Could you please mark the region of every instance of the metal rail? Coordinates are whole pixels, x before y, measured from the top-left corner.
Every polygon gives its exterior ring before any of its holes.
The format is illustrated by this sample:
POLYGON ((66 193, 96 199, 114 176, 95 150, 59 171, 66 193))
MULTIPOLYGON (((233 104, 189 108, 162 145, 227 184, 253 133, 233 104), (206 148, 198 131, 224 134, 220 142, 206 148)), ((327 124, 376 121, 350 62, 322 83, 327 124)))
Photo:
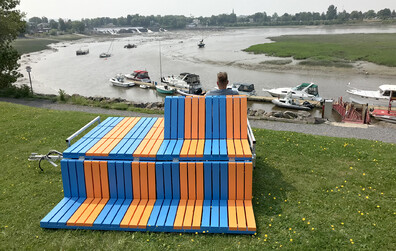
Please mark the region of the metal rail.
POLYGON ((256 158, 255 147, 256 143, 256 139, 255 138, 252 130, 250 124, 249 120, 247 120, 248 132, 248 138, 250 145, 250 146, 252 153, 252 159, 253 167, 255 167, 256 158))
POLYGON ((66 144, 67 142, 68 147, 70 147, 71 143, 70 144, 71 140, 72 140, 77 136, 88 128, 93 124, 96 122, 98 122, 99 125, 100 123, 100 116, 97 116, 97 117, 88 123, 72 135, 66 139, 66 144))

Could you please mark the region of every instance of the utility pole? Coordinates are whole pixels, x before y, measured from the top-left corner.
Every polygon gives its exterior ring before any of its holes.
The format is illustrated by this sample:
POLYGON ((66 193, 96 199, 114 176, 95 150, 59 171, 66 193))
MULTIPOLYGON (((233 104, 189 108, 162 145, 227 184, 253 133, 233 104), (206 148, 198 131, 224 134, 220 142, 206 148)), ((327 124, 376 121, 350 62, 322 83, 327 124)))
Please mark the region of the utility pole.
POLYGON ((28 72, 30 84, 31 89, 31 93, 33 96, 32 82, 30 73, 32 68, 33 67, 27 66, 26 69, 27 73, 28 72))

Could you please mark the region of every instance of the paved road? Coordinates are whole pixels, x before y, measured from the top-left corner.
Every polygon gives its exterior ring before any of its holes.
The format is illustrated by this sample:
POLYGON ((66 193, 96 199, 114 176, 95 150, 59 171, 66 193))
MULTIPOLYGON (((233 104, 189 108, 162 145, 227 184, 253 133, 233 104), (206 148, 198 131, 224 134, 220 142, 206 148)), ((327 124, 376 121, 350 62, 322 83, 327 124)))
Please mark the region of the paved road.
MULTIPOLYGON (((339 123, 323 124, 304 124, 288 123, 259 120, 251 120, 250 122, 252 127, 282 131, 291 131, 315 135, 330 136, 335 137, 364 139, 375 140, 392 143, 396 143, 396 125, 386 123, 382 122, 375 125, 365 126, 367 125, 347 125, 339 123)), ((68 111, 78 111, 92 113, 105 114, 117 116, 134 116, 151 117, 155 116, 158 117, 163 115, 153 114, 147 114, 128 111, 115 110, 92 107, 56 103, 46 100, 28 100, 4 98, 0 98, 0 101, 4 102, 8 102, 35 107, 49 109, 68 111)))

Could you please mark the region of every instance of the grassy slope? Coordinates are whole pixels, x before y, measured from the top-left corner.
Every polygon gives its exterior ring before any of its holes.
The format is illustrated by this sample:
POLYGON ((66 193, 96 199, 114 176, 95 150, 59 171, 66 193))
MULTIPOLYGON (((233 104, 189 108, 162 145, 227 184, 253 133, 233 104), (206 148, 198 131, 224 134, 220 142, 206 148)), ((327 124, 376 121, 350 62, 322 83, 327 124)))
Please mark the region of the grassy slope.
POLYGON ((396 145, 364 140, 343 139, 265 130, 255 130, 258 157, 254 177, 254 208, 258 231, 257 236, 151 233, 143 233, 103 231, 49 230, 39 228, 39 221, 63 198, 60 168, 55 168, 46 163, 44 173, 38 172, 37 163, 26 161, 31 152, 45 153, 51 149, 64 150, 66 145, 63 140, 97 115, 84 113, 45 110, 0 102, 0 151, 2 163, 0 167, 0 241, 2 249, 125 249, 198 249, 217 250, 242 248, 257 249, 282 247, 304 249, 320 248, 335 249, 358 247, 372 249, 392 249, 396 244, 394 237, 395 202, 396 192, 393 187, 396 181, 395 160, 396 145))
POLYGON ((52 43, 58 43, 56 42, 75 40, 83 38, 81 36, 73 35, 60 35, 58 36, 51 36, 40 38, 21 38, 14 41, 13 44, 14 48, 21 54, 24 54, 39 51, 46 49, 48 49, 48 45, 52 43))
POLYGON ((271 56, 288 57, 293 57, 296 59, 312 59, 326 61, 331 61, 350 60, 355 61, 360 60, 367 61, 382 65, 392 66, 396 66, 396 34, 338 34, 336 35, 295 35, 275 37, 271 38, 275 43, 260 44, 249 47, 246 51, 256 53, 264 53, 271 56))

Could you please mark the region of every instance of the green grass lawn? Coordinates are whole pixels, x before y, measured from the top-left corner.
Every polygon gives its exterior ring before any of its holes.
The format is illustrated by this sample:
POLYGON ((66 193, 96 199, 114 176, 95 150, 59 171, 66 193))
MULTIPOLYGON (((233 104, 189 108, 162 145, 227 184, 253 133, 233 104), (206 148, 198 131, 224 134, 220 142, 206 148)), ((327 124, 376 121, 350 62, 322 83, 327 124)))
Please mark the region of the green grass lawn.
POLYGON ((75 35, 74 35, 70 34, 72 35, 67 35, 51 36, 39 38, 21 38, 17 39, 13 42, 13 46, 20 54, 24 54, 39 51, 46 49, 48 49, 48 45, 52 43, 55 43, 63 41, 68 41, 80 39, 83 37, 75 35))
POLYGON ((53 167, 48 164, 44 165, 45 172, 40 172, 36 162, 27 162, 30 152, 45 153, 52 149, 63 151, 66 147, 65 139, 97 115, 77 112, 69 112, 40 109, 0 102, 0 154, 2 162, 0 166, 0 241, 2 250, 15 249, 89 249, 148 249, 194 249, 217 250, 285 248, 302 250, 311 249, 341 249, 364 248, 373 250, 380 249, 393 249, 396 245, 395 235, 396 201, 396 170, 396 145, 372 141, 314 136, 296 133, 255 129, 258 156, 253 180, 254 210, 257 223, 257 235, 192 234, 154 233, 72 230, 50 230, 40 228, 39 222, 63 197, 60 167, 53 167))
POLYGON ((307 64, 313 65, 346 66, 349 61, 367 61, 382 65, 396 67, 396 33, 392 34, 347 34, 325 35, 288 35, 269 38, 276 43, 270 43, 254 45, 244 50, 258 54, 263 53, 271 56, 284 57, 292 57, 299 60, 310 59, 307 64), (312 60, 320 62, 321 63, 311 63, 312 60))

